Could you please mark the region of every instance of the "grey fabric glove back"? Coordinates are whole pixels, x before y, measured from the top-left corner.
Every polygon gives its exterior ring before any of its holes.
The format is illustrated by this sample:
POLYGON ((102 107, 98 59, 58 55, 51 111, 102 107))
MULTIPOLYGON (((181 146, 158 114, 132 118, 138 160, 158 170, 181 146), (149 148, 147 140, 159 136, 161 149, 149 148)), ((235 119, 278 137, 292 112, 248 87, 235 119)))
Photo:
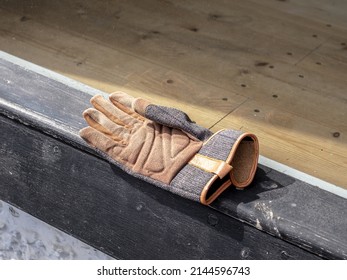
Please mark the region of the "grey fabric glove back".
POLYGON ((174 108, 167 107, 151 104, 149 104, 145 110, 145 117, 154 121, 170 127, 174 127, 186 132, 192 135, 196 138, 202 141, 205 141, 214 134, 209 130, 205 128, 198 125, 191 120, 187 114, 181 111, 174 108))
POLYGON ((107 159, 130 174, 162 188, 187 198, 205 204, 209 204, 214 200, 227 188, 232 184, 238 188, 243 188, 249 185, 253 179, 256 171, 259 153, 257 137, 253 134, 232 130, 222 130, 214 134, 209 130, 198 125, 191 121, 187 114, 177 109, 154 105, 141 98, 134 98, 123 92, 117 92, 110 95, 108 101, 101 96, 95 96, 90 100, 94 108, 87 109, 83 114, 89 126, 80 131, 81 137, 94 147, 107 159))

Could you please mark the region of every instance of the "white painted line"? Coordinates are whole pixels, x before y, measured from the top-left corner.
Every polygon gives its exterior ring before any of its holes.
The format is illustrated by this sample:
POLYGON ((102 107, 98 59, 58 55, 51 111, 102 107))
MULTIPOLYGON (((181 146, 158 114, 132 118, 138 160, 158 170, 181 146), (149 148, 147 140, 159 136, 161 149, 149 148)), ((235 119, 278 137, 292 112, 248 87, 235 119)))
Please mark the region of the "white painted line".
POLYGON ((263 165, 285 174, 315 186, 344 198, 347 198, 347 190, 343 188, 310 175, 283 164, 270 159, 263 156, 260 156, 259 161, 259 163, 263 165))
MULTIPOLYGON (((82 83, 64 76, 55 72, 34 64, 4 52, 0 50, 0 58, 8 61, 18 65, 26 69, 30 70, 54 80, 60 82, 80 91, 93 95, 100 94, 106 97, 107 94, 99 90, 93 88, 82 83)), ((325 181, 290 167, 265 157, 260 156, 259 163, 278 171, 310 184, 347 199, 347 190, 325 181)))

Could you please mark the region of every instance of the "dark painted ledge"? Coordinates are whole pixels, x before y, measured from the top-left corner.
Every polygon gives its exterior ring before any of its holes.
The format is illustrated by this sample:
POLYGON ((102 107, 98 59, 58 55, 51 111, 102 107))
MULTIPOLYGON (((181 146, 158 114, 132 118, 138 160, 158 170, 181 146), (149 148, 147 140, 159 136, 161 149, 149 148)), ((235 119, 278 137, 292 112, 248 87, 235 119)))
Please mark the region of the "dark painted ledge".
POLYGON ((98 91, 40 68, 2 54, 0 61, 0 199, 16 206, 23 210, 116 258, 135 259, 315 259, 319 258, 338 259, 347 259, 347 200, 341 197, 266 167, 259 165, 256 177, 252 185, 243 192, 229 188, 210 208, 184 199, 128 175, 99 157, 78 137, 78 130, 85 125, 81 113, 89 104, 90 96, 98 91))

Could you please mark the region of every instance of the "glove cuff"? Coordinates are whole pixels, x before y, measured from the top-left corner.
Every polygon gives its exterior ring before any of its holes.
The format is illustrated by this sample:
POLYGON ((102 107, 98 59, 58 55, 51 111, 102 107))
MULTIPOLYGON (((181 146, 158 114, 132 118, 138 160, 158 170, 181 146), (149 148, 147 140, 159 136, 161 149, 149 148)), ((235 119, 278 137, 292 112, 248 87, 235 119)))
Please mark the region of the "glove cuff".
POLYGON ((180 195, 200 202, 207 205, 214 201, 220 194, 232 184, 238 188, 243 188, 249 185, 253 179, 256 171, 259 154, 259 147, 257 137, 253 134, 232 130, 221 130, 213 135, 207 140, 199 151, 190 161, 175 177, 171 182, 169 186, 173 187, 172 191, 180 195))

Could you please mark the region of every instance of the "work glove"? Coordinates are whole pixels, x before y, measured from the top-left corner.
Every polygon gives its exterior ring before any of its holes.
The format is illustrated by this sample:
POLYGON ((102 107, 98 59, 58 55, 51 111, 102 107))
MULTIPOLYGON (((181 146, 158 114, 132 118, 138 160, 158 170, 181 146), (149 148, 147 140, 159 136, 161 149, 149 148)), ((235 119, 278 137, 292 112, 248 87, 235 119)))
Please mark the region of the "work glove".
POLYGON ((95 107, 84 110, 83 115, 89 126, 80 130, 80 136, 89 144, 95 148, 105 158, 129 174, 186 198, 208 205, 213 201, 226 189, 232 184, 237 188, 243 188, 249 185, 253 179, 256 171, 259 153, 258 140, 254 134, 233 130, 221 130, 213 134, 210 130, 202 127, 191 121, 187 114, 179 110, 152 104, 141 98, 135 98, 123 92, 117 92, 110 95, 107 101, 100 94, 91 98, 91 104, 95 107))

